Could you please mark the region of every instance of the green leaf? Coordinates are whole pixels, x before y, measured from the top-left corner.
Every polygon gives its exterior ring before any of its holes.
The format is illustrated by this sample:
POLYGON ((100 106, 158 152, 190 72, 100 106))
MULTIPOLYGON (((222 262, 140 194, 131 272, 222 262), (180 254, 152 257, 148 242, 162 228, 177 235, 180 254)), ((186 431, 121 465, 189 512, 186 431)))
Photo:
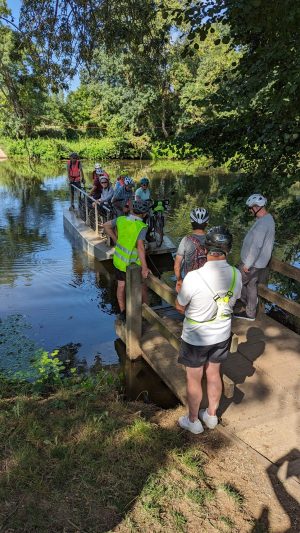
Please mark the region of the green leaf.
POLYGON ((224 44, 228 44, 230 41, 230 37, 228 36, 224 36, 222 39, 222 43, 224 44))

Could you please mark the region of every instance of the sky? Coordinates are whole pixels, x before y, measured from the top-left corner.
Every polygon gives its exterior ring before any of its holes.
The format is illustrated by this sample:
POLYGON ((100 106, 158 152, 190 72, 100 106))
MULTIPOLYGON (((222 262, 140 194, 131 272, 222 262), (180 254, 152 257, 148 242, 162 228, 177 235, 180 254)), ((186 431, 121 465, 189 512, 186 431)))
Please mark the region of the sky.
POLYGON ((7 0, 7 4, 9 8, 12 12, 12 14, 15 20, 15 23, 18 23, 20 7, 21 7, 21 0, 7 0))
MULTIPOLYGON (((14 18, 14 22, 17 26, 18 25, 19 17, 20 10, 22 2, 21 0, 7 0, 7 3, 8 7, 11 11, 14 18)), ((75 90, 80 84, 79 76, 80 75, 76 74, 69 84, 70 86, 70 91, 75 90)))

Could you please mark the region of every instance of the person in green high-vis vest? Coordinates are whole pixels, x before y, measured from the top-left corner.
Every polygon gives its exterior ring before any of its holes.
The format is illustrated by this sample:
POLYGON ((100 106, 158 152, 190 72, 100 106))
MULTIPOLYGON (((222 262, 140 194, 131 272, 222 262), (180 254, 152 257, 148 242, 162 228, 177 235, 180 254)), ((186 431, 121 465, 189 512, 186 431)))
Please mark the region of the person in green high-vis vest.
MULTIPOLYGON (((120 319, 126 320, 126 299, 125 294, 126 272, 128 266, 132 264, 140 265, 142 269, 142 276, 145 280, 150 272, 146 260, 144 242, 147 233, 148 227, 143 221, 144 217, 149 213, 149 202, 133 201, 132 208, 132 213, 128 216, 121 216, 109 221, 104 224, 104 228, 107 234, 113 241, 115 245, 115 250, 113 256, 113 262, 115 270, 117 282, 117 298, 120 310, 120 319)), ((143 301, 146 301, 147 288, 143 283, 143 301)))

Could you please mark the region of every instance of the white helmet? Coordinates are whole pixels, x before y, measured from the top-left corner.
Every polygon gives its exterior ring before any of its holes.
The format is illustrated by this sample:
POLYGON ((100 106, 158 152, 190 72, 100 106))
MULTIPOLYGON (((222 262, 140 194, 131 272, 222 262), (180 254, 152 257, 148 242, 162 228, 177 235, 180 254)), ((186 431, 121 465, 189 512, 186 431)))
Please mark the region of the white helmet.
POLYGON ((202 224, 209 221, 209 215, 208 211, 204 208, 194 208, 190 213, 190 218, 191 222, 195 222, 199 224, 202 224))
POLYGON ((101 167, 99 163, 95 163, 95 170, 100 169, 101 169, 101 167))
POLYGON ((255 193, 256 194, 253 194, 247 199, 246 204, 249 208, 256 206, 262 207, 266 205, 267 204, 267 200, 263 195, 255 193))
POLYGON ((134 186, 134 181, 131 177, 127 176, 126 176, 124 180, 124 184, 128 186, 134 186))

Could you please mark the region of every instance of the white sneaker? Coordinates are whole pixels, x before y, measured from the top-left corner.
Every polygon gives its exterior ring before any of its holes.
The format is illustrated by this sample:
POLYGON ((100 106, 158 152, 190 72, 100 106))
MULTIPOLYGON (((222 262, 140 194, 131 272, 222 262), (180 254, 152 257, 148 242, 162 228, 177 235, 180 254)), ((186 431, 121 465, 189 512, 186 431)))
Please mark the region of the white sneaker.
POLYGON ((203 432, 204 430, 202 424, 198 418, 194 423, 190 421, 188 416, 183 416, 179 418, 178 422, 180 427, 193 433, 194 434, 199 434, 203 432))
POLYGON ((199 412, 199 418, 209 429, 213 429, 217 426, 218 422, 218 417, 214 415, 209 415, 207 411, 207 409, 201 409, 199 412))

